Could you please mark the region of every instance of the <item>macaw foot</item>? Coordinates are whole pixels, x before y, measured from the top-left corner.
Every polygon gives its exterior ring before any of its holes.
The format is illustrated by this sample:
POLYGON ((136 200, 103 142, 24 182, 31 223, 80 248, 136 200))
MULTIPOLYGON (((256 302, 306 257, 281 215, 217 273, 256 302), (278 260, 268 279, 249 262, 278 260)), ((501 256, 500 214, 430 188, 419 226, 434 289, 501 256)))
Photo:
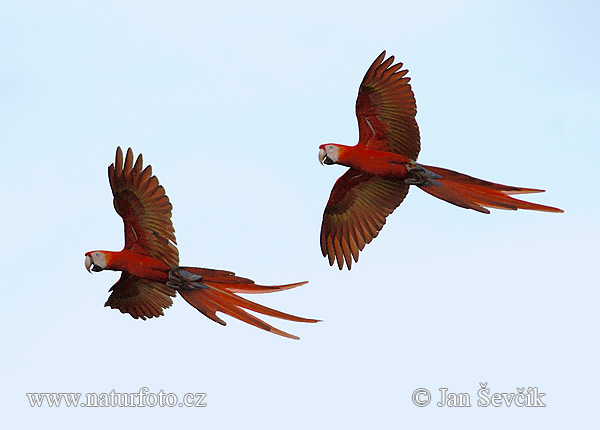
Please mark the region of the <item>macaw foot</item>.
POLYGON ((209 287, 202 283, 202 276, 197 274, 192 273, 180 268, 169 270, 168 280, 165 285, 175 289, 188 290, 205 289, 209 287))
POLYGON ((424 166, 417 163, 407 163, 406 167, 408 171, 408 177, 404 179, 405 183, 412 185, 442 185, 435 179, 441 179, 441 176, 425 168, 424 166))

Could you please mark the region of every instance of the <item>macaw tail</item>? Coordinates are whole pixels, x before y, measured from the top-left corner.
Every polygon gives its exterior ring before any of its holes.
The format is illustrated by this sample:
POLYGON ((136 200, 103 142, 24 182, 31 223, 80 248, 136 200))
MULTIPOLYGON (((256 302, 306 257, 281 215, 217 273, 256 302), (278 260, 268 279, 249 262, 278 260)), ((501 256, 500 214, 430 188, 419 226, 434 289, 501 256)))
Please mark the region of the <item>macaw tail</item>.
POLYGON ((511 210, 523 209, 550 212, 563 213, 563 210, 553 207, 528 202, 510 197, 513 194, 520 194, 544 192, 544 190, 509 186, 490 182, 479 179, 454 171, 438 167, 416 165, 425 169, 425 173, 418 172, 418 176, 424 179, 424 183, 417 184, 422 190, 438 198, 460 207, 471 209, 484 213, 491 213, 486 207, 511 210))
POLYGON ((278 318, 298 322, 314 323, 320 320, 304 318, 285 313, 253 302, 239 296, 234 293, 264 293, 282 291, 306 284, 306 281, 292 284, 273 286, 264 286, 255 284, 252 280, 236 276, 231 272, 226 271, 191 267, 181 267, 170 272, 168 285, 176 288, 186 301, 210 319, 222 325, 226 325, 225 321, 216 316, 216 312, 221 312, 259 328, 288 338, 299 339, 299 337, 285 332, 276 328, 245 311, 245 309, 278 318))

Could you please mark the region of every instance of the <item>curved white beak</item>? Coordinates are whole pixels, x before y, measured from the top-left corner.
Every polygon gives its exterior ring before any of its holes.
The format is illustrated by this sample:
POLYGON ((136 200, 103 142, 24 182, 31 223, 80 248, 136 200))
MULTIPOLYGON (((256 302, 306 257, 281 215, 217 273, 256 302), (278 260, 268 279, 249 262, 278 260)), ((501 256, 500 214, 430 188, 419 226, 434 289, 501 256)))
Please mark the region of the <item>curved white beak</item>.
POLYGON ((92 264, 92 260, 91 257, 86 255, 85 258, 85 266, 87 271, 91 273, 92 273, 90 269, 91 269, 92 264))
POLYGON ((326 153, 324 149, 322 147, 319 151, 318 157, 319 159, 320 164, 323 165, 324 160, 326 156, 326 153))

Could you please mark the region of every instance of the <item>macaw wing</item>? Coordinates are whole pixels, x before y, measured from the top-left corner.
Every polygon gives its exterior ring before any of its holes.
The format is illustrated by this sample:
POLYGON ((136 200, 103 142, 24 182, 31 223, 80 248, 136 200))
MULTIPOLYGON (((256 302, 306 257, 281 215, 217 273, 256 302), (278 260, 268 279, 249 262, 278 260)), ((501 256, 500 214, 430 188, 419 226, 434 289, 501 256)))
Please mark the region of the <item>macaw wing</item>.
POLYGON ((163 309, 170 307, 173 303, 171 298, 176 295, 175 290, 167 286, 163 283, 142 279, 127 273, 123 272, 119 280, 113 285, 109 291, 112 291, 105 305, 114 309, 118 309, 123 313, 128 313, 134 318, 140 318, 144 320, 148 318, 163 316, 163 309))
POLYGON ((376 237, 386 222, 386 218, 401 204, 408 192, 409 186, 403 180, 393 179, 386 179, 351 168, 338 179, 333 188, 324 213, 321 230, 321 249, 324 256, 328 257, 330 265, 334 265, 335 259, 341 271, 345 261, 349 270, 353 259, 357 263, 359 252, 376 237))
POLYGON ((124 161, 122 150, 118 146, 116 154, 115 163, 110 165, 108 171, 109 180, 114 198, 113 202, 117 213, 123 218, 125 235, 125 248, 129 249, 138 244, 151 256, 164 262, 171 267, 178 266, 179 260, 171 214, 172 206, 157 178, 152 175, 152 169, 150 165, 142 169, 143 165, 142 155, 140 153, 134 165, 132 149, 128 149, 124 161))
POLYGON ((383 61, 387 52, 383 51, 368 70, 360 86, 356 106, 356 112, 359 128, 359 142, 366 144, 369 149, 384 150, 404 155, 415 161, 420 151, 420 136, 416 118, 416 102, 410 83, 410 78, 405 76, 409 70, 400 70, 404 64, 400 63, 392 65, 395 56, 390 56, 387 60, 383 61))

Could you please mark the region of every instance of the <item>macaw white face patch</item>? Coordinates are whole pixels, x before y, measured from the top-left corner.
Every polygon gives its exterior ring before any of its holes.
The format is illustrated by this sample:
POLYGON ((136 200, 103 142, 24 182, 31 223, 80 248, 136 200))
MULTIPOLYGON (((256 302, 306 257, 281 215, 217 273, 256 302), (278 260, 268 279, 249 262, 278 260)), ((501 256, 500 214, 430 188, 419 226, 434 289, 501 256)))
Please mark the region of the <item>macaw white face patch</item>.
POLYGON ((105 254, 99 251, 95 251, 85 255, 85 266, 88 271, 98 272, 103 270, 107 267, 105 254))

